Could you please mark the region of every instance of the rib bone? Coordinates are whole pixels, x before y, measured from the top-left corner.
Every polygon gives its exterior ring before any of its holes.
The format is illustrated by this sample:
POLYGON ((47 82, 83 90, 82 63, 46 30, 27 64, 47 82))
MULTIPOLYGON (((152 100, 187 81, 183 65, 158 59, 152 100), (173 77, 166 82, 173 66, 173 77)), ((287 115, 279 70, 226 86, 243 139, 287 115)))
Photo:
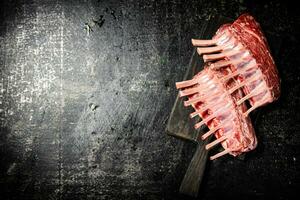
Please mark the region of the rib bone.
POLYGON ((211 46, 216 45, 217 41, 213 39, 211 40, 204 40, 192 39, 192 42, 193 46, 211 46))
POLYGON ((209 150, 210 149, 214 146, 226 140, 227 138, 224 134, 223 136, 217 139, 210 143, 205 146, 206 150, 209 150))
POLYGON ((217 60, 222 59, 222 58, 232 56, 237 54, 241 52, 237 50, 231 50, 229 51, 216 54, 204 55, 203 54, 203 59, 205 62, 217 60))
POLYGON ((212 47, 200 47, 202 48, 198 47, 197 50, 197 51, 199 55, 205 54, 218 52, 222 51, 222 48, 219 46, 216 46, 212 47))
POLYGON ((215 155, 210 157, 210 160, 213 160, 218 158, 231 152, 231 150, 229 149, 225 149, 225 150, 219 153, 215 154, 215 155))

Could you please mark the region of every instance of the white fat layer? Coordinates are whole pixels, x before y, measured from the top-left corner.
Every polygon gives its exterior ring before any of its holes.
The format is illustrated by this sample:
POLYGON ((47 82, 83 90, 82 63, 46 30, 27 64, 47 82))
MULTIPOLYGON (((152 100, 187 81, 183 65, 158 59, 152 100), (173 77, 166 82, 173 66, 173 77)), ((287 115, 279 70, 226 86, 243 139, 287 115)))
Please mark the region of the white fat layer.
POLYGON ((233 36, 228 36, 225 34, 224 34, 219 38, 218 38, 217 42, 218 43, 216 44, 221 46, 229 41, 232 37, 233 36))

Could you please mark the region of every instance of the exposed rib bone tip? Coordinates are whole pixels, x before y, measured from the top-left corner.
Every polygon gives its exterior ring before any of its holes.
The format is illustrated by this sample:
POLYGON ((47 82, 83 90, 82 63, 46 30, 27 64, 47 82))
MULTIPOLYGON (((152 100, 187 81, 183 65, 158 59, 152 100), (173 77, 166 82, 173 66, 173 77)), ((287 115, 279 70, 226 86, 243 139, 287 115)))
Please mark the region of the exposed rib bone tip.
POLYGON ((180 82, 177 82, 175 83, 176 89, 180 89, 180 82))
POLYGON ((182 92, 183 91, 179 91, 179 96, 182 97, 184 96, 182 92))
POLYGON ((210 143, 205 146, 206 150, 208 150, 220 143, 227 139, 227 137, 225 136, 223 136, 219 138, 210 143))
POLYGON ((198 127, 195 129, 197 129, 204 125, 205 123, 205 121, 203 119, 202 121, 196 124, 195 123, 195 127, 198 127))
POLYGON ((198 112, 196 111, 192 113, 188 116, 191 118, 193 118, 198 115, 198 112))
POLYGON ((196 46, 196 39, 193 39, 192 37, 191 42, 193 46, 196 46))
POLYGON ((178 82, 175 83, 177 89, 181 89, 187 87, 189 87, 196 84, 197 82, 197 80, 196 79, 193 79, 189 80, 178 82))
POLYGON ((191 88, 189 89, 181 90, 179 93, 180 97, 191 95, 197 93, 197 89, 195 88, 191 88))
POLYGON ((208 61, 207 55, 203 55, 203 59, 205 63, 206 62, 208 61))
POLYGON ((186 107, 199 102, 203 99, 200 97, 194 97, 184 102, 184 104, 186 107))
POLYGON ((193 105, 193 101, 190 101, 193 99, 189 99, 191 100, 184 101, 184 106, 187 107, 191 105, 192 103, 193 105))
POLYGON ((246 117, 248 117, 249 114, 258 107, 261 105, 256 105, 251 107, 247 110, 247 111, 242 114, 246 117))
POLYGON ((196 129, 200 128, 199 125, 195 124, 194 127, 194 129, 196 129))
POLYGON ((201 139, 204 140, 208 137, 213 134, 217 131, 222 127, 222 124, 221 124, 218 126, 213 128, 206 133, 201 136, 201 139))
POLYGON ((213 53, 219 52, 223 49, 219 46, 214 46, 212 47, 199 47, 198 46, 197 51, 199 55, 213 53))
POLYGON ((213 156, 210 157, 210 160, 213 160, 218 158, 229 153, 230 151, 231 150, 227 149, 223 151, 219 153, 218 153, 213 156))
POLYGON ((202 121, 201 121, 193 126, 195 127, 193 128, 198 129, 205 124, 203 119, 202 121))
POLYGON ((200 56, 201 55, 203 54, 200 48, 197 48, 197 52, 200 56))
POLYGON ((194 47, 195 46, 211 46, 216 45, 216 40, 213 39, 209 40, 192 39, 191 41, 194 47))
POLYGON ((226 55, 225 53, 217 53, 215 54, 204 55, 203 58, 205 61, 212 61, 221 59, 227 56, 226 55))

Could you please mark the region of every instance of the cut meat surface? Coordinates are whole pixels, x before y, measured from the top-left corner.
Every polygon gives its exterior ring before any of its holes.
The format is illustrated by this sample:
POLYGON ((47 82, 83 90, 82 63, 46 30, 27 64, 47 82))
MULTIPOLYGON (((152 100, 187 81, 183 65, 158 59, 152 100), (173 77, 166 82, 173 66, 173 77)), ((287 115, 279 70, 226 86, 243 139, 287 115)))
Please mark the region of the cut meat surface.
POLYGON ((195 110, 191 115, 191 117, 199 116, 203 120, 195 125, 196 129, 204 125, 208 125, 209 131, 201 136, 203 140, 214 134, 217 139, 210 143, 205 147, 209 149, 218 144, 222 145, 225 150, 210 158, 214 159, 227 154, 235 156, 251 150, 255 148, 257 144, 255 133, 250 119, 248 116, 250 112, 259 107, 269 103, 279 98, 280 92, 280 82, 277 69, 271 54, 265 37, 262 32, 258 23, 248 14, 242 14, 236 21, 231 24, 225 24, 220 27, 213 38, 209 40, 192 40, 193 45, 197 47, 198 54, 202 56, 206 64, 204 70, 195 75, 193 79, 176 83, 176 87, 181 90, 179 93, 180 97, 187 96, 188 100, 184 102, 184 106, 192 106, 195 110))

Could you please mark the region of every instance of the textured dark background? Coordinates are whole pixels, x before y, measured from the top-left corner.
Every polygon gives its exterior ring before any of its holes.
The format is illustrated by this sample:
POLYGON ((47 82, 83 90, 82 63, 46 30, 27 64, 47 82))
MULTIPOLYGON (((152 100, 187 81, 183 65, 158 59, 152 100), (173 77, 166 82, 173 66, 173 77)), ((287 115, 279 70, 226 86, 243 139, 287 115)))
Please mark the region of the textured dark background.
POLYGON ((246 11, 251 12, 260 23, 264 31, 274 33, 282 42, 276 62, 282 79, 282 95, 279 101, 263 108, 256 125, 259 144, 256 150, 247 154, 244 161, 227 156, 209 163, 200 190, 199 199, 231 198, 254 199, 262 199, 268 197, 287 199, 297 192, 299 186, 300 108, 300 66, 298 49, 299 41, 297 29, 300 24, 296 6, 275 1, 214 1, 204 0, 182 1, 178 0, 168 1, 104 1, 100 0, 72 1, 7 0, 0 3, 0 118, 1 125, 0 146, 0 199, 189 199, 178 193, 179 186, 195 148, 192 144, 167 136, 164 130, 177 93, 173 83, 182 79, 193 50, 189 39, 196 36, 203 22, 220 15, 233 18, 246 11), (89 34, 85 29, 85 22, 93 29, 89 34), (101 24, 94 24, 92 20, 101 19, 101 24))

